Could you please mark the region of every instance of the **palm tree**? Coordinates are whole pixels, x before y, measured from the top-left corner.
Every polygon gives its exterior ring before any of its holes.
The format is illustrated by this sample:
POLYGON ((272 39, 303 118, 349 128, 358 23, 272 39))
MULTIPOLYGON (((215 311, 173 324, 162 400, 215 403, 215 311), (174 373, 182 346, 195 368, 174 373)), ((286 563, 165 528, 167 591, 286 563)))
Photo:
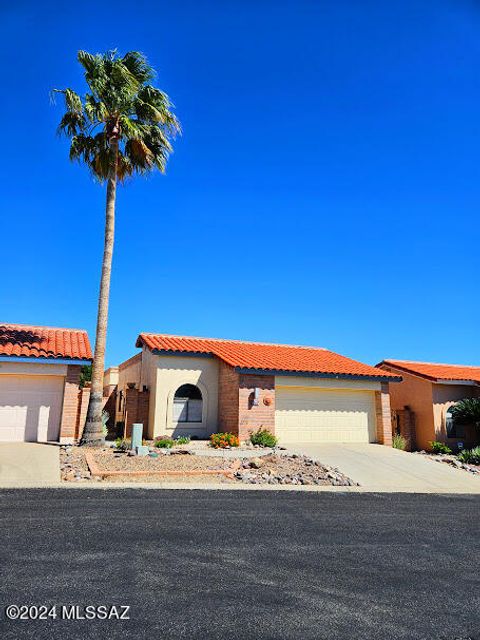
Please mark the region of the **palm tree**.
POLYGON ((449 411, 455 424, 468 426, 473 425, 480 433, 480 398, 467 398, 457 402, 457 403, 449 408, 449 411))
POLYGON ((90 91, 81 96, 69 88, 60 91, 64 96, 66 109, 59 126, 59 132, 70 138, 70 160, 83 162, 100 183, 107 182, 106 197, 106 215, 103 259, 99 295, 95 345, 89 406, 81 443, 97 446, 103 444, 102 418, 103 379, 111 271, 114 237, 115 207, 117 182, 121 183, 134 174, 146 174, 156 169, 163 173, 172 148, 171 140, 180 130, 179 122, 171 110, 173 105, 166 94, 150 84, 156 74, 143 54, 132 50, 121 57, 115 51, 93 55, 85 51, 79 51, 77 57, 84 70, 84 76, 90 91))

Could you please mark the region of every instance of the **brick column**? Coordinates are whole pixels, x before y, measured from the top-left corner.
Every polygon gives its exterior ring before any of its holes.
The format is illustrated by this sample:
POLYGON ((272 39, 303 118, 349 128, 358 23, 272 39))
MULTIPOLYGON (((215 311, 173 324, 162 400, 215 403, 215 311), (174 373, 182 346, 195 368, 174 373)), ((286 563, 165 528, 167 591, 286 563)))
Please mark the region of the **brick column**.
POLYGON ((415 417, 412 411, 406 408, 398 410, 400 433, 407 441, 407 445, 406 450, 411 451, 416 448, 415 425, 415 417))
POLYGON ((388 446, 392 446, 392 427, 389 390, 388 383, 381 383, 381 390, 375 392, 376 427, 377 443, 388 446))
POLYGON ((239 375, 234 368, 223 362, 219 362, 219 369, 218 396, 218 431, 223 432, 229 432, 238 435, 239 417, 239 375))
POLYGON ((85 387, 78 390, 78 408, 76 430, 75 434, 75 438, 78 442, 81 439, 86 420, 90 395, 90 387, 85 387))
POLYGON ((248 439, 251 433, 260 429, 266 429, 273 434, 275 433, 275 377, 271 375, 241 374, 239 382, 239 410, 238 433, 240 440, 248 439), (253 404, 255 389, 259 389, 258 396, 258 405, 253 404))
POLYGON ((73 443, 76 436, 78 422, 79 406, 79 388, 81 365, 68 365, 64 385, 63 405, 62 410, 59 439, 60 443, 73 443))
POLYGON ((137 389, 133 389, 127 388, 125 391, 125 429, 124 433, 127 438, 131 437, 132 425, 135 423, 143 423, 143 437, 147 437, 148 429, 149 399, 149 391, 140 391, 137 389))

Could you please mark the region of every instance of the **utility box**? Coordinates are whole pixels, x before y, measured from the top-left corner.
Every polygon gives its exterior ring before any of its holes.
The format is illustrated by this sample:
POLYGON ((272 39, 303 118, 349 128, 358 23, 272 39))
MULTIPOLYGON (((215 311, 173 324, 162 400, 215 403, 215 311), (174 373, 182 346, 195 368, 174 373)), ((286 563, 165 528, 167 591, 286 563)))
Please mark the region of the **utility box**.
POLYGON ((131 440, 131 449, 135 451, 137 447, 142 447, 143 431, 143 423, 135 423, 132 425, 131 440))
POLYGON ((149 453, 149 447, 147 446, 137 446, 136 448, 136 452, 137 456, 147 456, 149 453))

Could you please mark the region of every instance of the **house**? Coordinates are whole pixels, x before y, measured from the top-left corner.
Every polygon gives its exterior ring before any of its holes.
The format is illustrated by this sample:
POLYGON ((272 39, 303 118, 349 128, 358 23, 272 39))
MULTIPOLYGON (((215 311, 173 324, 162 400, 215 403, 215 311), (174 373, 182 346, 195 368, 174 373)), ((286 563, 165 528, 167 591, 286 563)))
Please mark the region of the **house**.
MULTIPOLYGON (((116 421, 124 424, 127 436, 134 422, 144 423, 144 435, 151 437, 166 434, 171 436, 186 435, 204 438, 217 431, 231 432, 244 439, 254 430, 265 428, 276 434, 282 442, 341 442, 362 443, 375 442, 390 445, 392 436, 388 383, 401 381, 400 375, 386 372, 321 348, 141 333, 135 343, 142 351, 118 366, 118 384, 116 394, 116 421)), ((108 371, 108 381, 112 380, 112 372, 108 371)))
POLYGON ((88 336, 84 330, 12 324, 0 324, 0 442, 36 441, 43 442, 49 441, 74 442, 83 428, 88 401, 88 393, 82 393, 79 388, 81 366, 91 363, 92 357, 88 336))
POLYGON ((394 429, 410 440, 411 448, 428 449, 431 441, 442 441, 454 447, 461 441, 467 446, 475 444, 475 433, 473 428, 454 426, 448 409, 460 399, 480 396, 480 367, 385 359, 376 366, 390 375, 401 375, 402 382, 390 387, 390 397, 394 420, 394 429))

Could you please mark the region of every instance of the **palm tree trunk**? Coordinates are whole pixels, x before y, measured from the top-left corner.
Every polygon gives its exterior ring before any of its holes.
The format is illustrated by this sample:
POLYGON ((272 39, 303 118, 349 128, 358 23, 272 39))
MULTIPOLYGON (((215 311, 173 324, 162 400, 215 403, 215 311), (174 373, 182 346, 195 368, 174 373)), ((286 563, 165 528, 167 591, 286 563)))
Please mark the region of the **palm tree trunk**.
POLYGON ((91 390, 86 422, 81 440, 81 444, 92 446, 101 446, 104 442, 102 419, 103 382, 108 315, 111 269, 114 241, 115 211, 118 153, 118 140, 111 140, 112 160, 107 184, 105 234, 103 259, 98 306, 95 347, 92 371, 91 390))

